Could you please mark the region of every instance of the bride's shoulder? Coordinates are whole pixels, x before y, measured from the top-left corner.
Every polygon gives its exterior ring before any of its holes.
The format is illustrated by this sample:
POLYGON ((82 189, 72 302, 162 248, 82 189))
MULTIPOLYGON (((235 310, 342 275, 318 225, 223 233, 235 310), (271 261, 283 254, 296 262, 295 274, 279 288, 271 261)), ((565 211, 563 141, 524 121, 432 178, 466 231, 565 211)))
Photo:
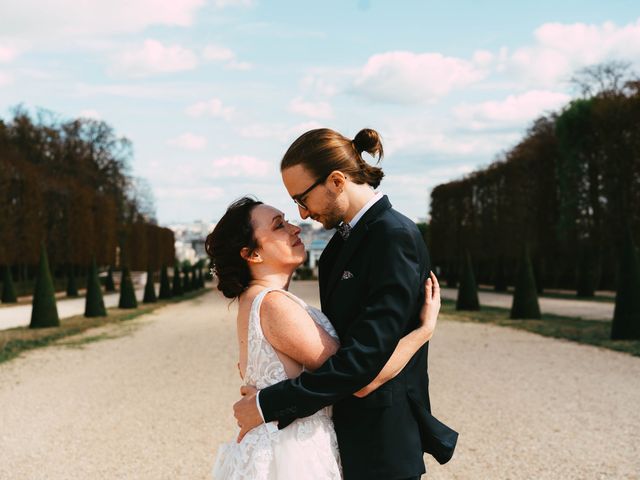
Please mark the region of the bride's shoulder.
POLYGON ((304 302, 303 302, 292 294, 283 290, 270 290, 262 295, 264 295, 261 305, 261 312, 268 313, 275 313, 280 314, 284 313, 290 309, 297 310, 304 310, 304 302))
POLYGON ((265 332, 285 331, 297 325, 298 327, 307 320, 312 321, 312 320, 303 304, 287 292, 279 290, 272 290, 265 294, 260 307, 260 317, 261 323, 265 332))

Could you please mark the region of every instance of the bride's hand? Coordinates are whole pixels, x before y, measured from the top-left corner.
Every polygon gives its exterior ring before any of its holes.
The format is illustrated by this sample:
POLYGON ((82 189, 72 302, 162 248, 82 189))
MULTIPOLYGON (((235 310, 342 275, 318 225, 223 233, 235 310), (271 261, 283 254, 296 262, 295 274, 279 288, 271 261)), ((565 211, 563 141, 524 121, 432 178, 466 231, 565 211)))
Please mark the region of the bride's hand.
POLYGON ((419 328, 424 330, 427 336, 427 340, 431 338, 436 327, 437 319, 441 305, 440 288, 437 278, 433 272, 430 272, 430 276, 425 283, 425 301, 421 309, 420 318, 421 324, 419 328))

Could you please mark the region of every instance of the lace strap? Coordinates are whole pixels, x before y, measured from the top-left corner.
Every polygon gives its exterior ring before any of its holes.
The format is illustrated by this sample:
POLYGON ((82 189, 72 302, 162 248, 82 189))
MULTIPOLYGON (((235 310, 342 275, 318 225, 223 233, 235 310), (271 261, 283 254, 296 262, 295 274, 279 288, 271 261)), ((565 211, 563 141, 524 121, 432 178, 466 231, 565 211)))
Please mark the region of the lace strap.
POLYGON ((308 305, 303 301, 291 293, 285 290, 271 287, 267 287, 258 294, 253 300, 250 315, 250 326, 254 331, 257 334, 262 338, 264 338, 264 334, 261 327, 260 320, 260 309, 262 302, 267 294, 273 291, 278 291, 283 293, 302 307, 306 309, 308 305))

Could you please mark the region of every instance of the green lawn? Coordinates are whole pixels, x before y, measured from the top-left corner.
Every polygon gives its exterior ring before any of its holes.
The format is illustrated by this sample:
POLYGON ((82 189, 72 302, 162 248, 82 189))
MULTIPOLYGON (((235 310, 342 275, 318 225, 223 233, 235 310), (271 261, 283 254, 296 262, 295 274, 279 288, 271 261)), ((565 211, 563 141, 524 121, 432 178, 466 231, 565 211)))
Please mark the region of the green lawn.
POLYGON ((610 341, 611 321, 589 321, 578 318, 566 317, 548 314, 543 314, 541 320, 510 320, 508 309, 493 307, 484 307, 479 311, 455 311, 455 301, 443 299, 441 312, 444 319, 466 322, 487 323, 525 330, 545 336, 564 339, 575 342, 592 345, 632 354, 640 357, 640 340, 630 341, 610 341))

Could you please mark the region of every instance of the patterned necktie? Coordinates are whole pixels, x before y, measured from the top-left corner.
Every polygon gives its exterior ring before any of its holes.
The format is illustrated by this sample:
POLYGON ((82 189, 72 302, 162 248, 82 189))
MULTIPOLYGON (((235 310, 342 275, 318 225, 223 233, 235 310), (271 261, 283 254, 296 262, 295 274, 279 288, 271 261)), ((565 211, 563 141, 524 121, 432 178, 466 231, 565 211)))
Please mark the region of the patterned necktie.
POLYGON ((349 223, 345 222, 343 222, 336 228, 338 232, 345 241, 347 240, 349 236, 351 231, 351 227, 349 223))

